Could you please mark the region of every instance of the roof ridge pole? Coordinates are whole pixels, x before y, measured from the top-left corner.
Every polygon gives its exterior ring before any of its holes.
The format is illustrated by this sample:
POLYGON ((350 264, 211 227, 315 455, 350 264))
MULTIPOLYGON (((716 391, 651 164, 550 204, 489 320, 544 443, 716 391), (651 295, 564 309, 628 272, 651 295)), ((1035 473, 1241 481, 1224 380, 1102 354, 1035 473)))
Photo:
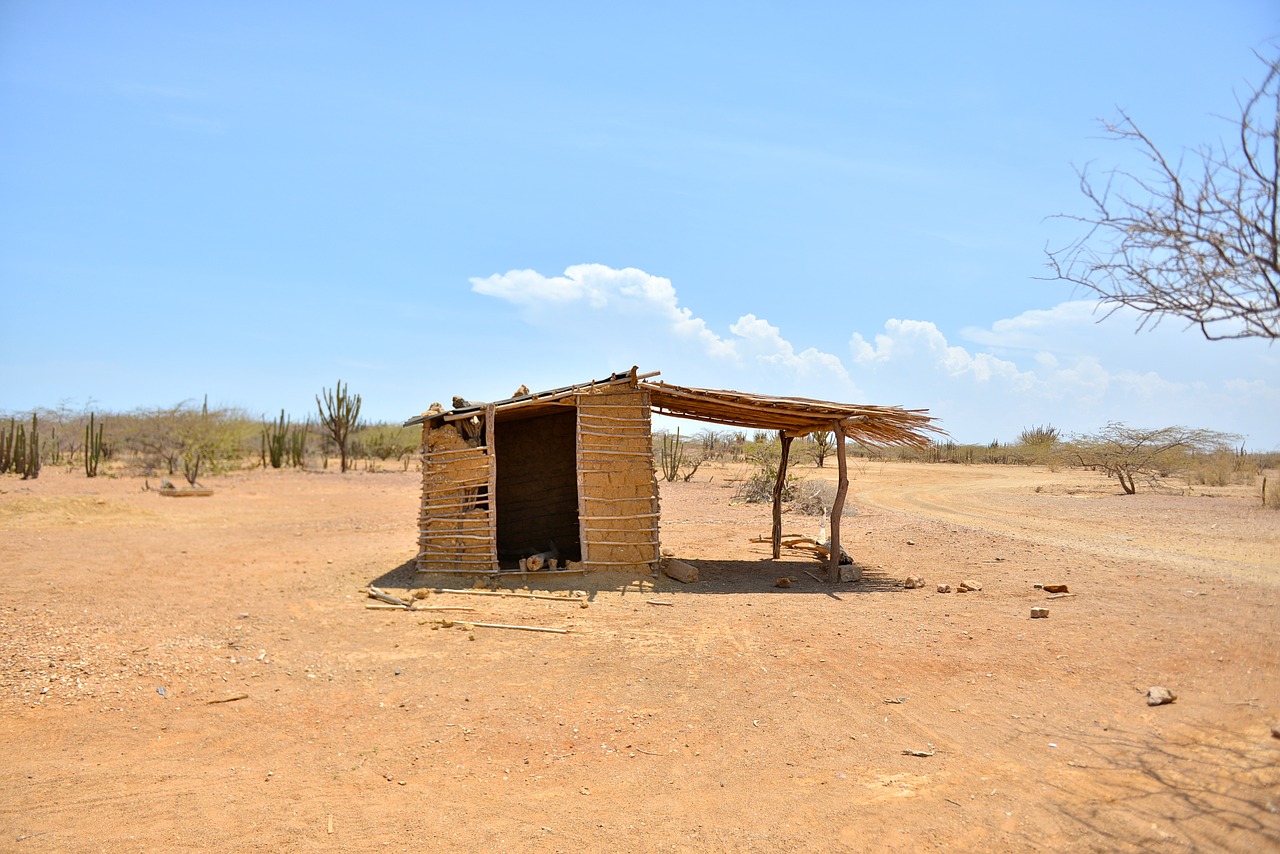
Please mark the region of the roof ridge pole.
POLYGON ((838 464, 838 484, 831 511, 830 528, 830 543, 828 579, 831 583, 839 582, 839 573, 840 557, 842 552, 840 542, 840 523, 849 484, 846 455, 846 438, 843 424, 837 421, 834 427, 838 464))
POLYGON ((781 517, 781 500, 784 489, 788 464, 790 448, 793 438, 784 430, 779 430, 779 437, 781 448, 781 453, 777 477, 774 485, 772 513, 773 524, 772 531, 772 551, 774 560, 780 559, 781 549, 782 522, 781 517))

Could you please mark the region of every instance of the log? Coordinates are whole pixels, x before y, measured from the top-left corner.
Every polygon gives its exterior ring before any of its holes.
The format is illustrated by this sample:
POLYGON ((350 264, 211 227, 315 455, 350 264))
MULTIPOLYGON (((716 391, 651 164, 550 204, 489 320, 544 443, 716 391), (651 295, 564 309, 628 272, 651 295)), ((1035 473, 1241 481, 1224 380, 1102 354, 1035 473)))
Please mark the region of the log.
POLYGON ((532 555, 525 559, 525 567, 527 571, 534 572, 541 571, 550 561, 558 559, 559 555, 558 551, 553 545, 551 549, 532 555))
POLYGON ((699 576, 697 567, 682 561, 674 559, 668 559, 662 563, 662 572, 669 577, 686 584, 698 581, 699 576))

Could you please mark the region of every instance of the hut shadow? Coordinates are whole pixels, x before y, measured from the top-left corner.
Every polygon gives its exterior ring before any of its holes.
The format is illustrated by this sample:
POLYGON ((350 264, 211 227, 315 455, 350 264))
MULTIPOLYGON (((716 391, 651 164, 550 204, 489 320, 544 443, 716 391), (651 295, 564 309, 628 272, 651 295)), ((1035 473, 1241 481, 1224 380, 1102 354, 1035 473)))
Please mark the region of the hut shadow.
POLYGON ((833 584, 825 580, 825 567, 811 560, 798 559, 716 560, 685 560, 698 569, 698 581, 686 584, 661 574, 657 576, 605 571, 559 575, 544 573, 504 573, 483 576, 438 574, 418 575, 412 558, 370 580, 368 584, 394 593, 420 588, 469 588, 477 586, 552 592, 584 592, 591 601, 600 593, 650 596, 676 592, 706 595, 718 595, 771 593, 781 595, 819 595, 840 600, 850 596, 869 593, 899 592, 903 590, 901 580, 882 570, 864 568, 861 581, 833 584), (780 587, 780 579, 788 580, 780 587))
POLYGON ((421 583, 415 577, 416 571, 415 560, 411 558, 398 566, 388 570, 381 575, 369 581, 368 585, 383 588, 400 589, 407 590, 416 587, 428 586, 421 583))

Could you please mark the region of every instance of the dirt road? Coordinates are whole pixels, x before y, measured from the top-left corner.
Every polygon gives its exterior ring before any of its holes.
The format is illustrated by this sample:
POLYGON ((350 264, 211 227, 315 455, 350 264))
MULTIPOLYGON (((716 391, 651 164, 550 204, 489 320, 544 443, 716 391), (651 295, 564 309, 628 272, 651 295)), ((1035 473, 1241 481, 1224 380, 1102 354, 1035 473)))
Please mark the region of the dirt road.
MULTIPOLYGON (((164 500, 130 477, 92 479, 47 469, 37 481, 0 480, 0 851, 260 850, 765 851, 794 850, 1264 850, 1280 846, 1280 687, 1278 514, 1253 509, 1245 496, 1111 496, 1108 483, 1089 473, 869 464, 854 472, 855 513, 844 524, 849 549, 866 569, 863 583, 832 587, 809 578, 803 555, 775 562, 750 537, 768 531, 768 508, 731 505, 725 470, 700 472, 696 483, 662 484, 663 543, 701 568, 699 583, 597 576, 532 588, 558 594, 583 588, 590 604, 432 594, 427 604, 475 611, 410 613, 366 610, 361 585, 408 590, 418 484, 413 473, 241 473, 214 480, 212 498, 164 500), (567 635, 438 626, 443 617, 568 629, 567 635), (1143 697, 1152 684, 1174 689, 1177 702, 1150 708, 1143 697), (935 584, 978 580, 981 592, 939 594, 935 584), (1074 595, 1050 600, 1035 583, 1067 583, 1074 595), (925 575, 926 589, 902 589, 907 573, 925 575), (1050 619, 1029 620, 1031 606, 1049 606, 1050 619)), ((788 517, 788 529, 811 531, 812 517, 788 517)))

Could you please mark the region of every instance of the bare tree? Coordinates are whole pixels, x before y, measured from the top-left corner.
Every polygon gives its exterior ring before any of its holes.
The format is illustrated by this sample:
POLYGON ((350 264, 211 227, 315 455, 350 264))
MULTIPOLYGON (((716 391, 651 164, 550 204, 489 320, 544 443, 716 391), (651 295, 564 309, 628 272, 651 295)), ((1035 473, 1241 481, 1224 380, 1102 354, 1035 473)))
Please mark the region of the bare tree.
POLYGON ((817 431, 809 435, 810 442, 809 453, 819 469, 824 467, 825 459, 834 451, 835 439, 834 433, 830 431, 817 431))
POLYGON ((1098 469, 1117 479, 1126 494, 1136 494, 1139 479, 1155 485, 1157 479, 1185 467, 1193 454, 1204 454, 1231 447, 1238 436, 1205 429, 1170 427, 1156 429, 1136 428, 1113 422, 1097 433, 1073 437, 1067 454, 1080 466, 1098 469))
POLYGON ((323 404, 319 395, 316 399, 321 425, 338 447, 340 456, 340 469, 344 474, 348 469, 348 440, 351 433, 359 428, 360 395, 350 395, 340 379, 335 390, 322 389, 323 404))
POLYGON ((1151 163, 1151 175, 1143 177, 1114 169, 1099 184, 1085 169, 1079 173, 1081 190, 1092 204, 1092 214, 1060 217, 1088 225, 1085 235, 1058 251, 1046 251, 1053 278, 1086 287, 1097 294, 1113 313, 1124 305, 1142 314, 1138 329, 1170 316, 1187 321, 1209 340, 1280 337, 1280 239, 1277 234, 1280 179, 1280 58, 1268 60, 1259 55, 1268 70, 1262 82, 1241 105, 1234 143, 1205 146, 1171 161, 1125 112, 1104 125, 1110 138, 1134 144, 1151 163))

